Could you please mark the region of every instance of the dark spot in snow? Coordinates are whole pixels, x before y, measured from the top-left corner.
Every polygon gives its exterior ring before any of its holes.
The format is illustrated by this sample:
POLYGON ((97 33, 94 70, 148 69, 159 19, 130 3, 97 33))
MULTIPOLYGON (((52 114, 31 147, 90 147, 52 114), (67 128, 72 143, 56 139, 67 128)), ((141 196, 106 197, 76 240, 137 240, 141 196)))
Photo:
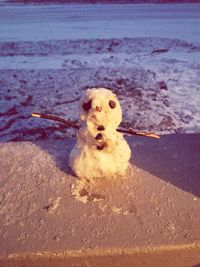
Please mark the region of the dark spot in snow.
POLYGON ((123 83, 123 79, 117 79, 116 82, 118 85, 122 85, 123 83))
POLYGON ((189 115, 184 115, 186 116, 181 116, 181 121, 185 123, 185 124, 189 124, 193 119, 193 117, 189 115))
POLYGON ((99 150, 103 150, 104 148, 104 144, 100 145, 98 145, 97 148, 99 150))
POLYGON ((20 83, 22 83, 26 84, 28 82, 24 80, 19 80, 20 83))
POLYGON ((95 138, 97 140, 101 140, 103 137, 104 136, 100 133, 98 133, 95 138))
POLYGON ((116 102, 112 100, 110 100, 109 103, 110 108, 113 109, 116 107, 116 102))
POLYGON ((86 103, 85 104, 84 102, 82 106, 85 111, 88 111, 91 107, 92 100, 90 100, 86 103))
POLYGON ((171 106, 170 105, 168 100, 166 99, 164 99, 163 104, 167 107, 171 106))
POLYGON ((101 125, 97 127, 97 130, 100 131, 104 131, 105 129, 103 125, 101 125))
POLYGON ((152 54, 165 53, 169 51, 169 49, 163 48, 159 49, 156 49, 152 51, 152 54))
POLYGON ((45 209, 48 213, 50 210, 53 206, 52 202, 51 204, 44 206, 44 211, 45 209))
POLYGON ((84 196, 88 196, 89 194, 84 187, 80 192, 79 190, 79 194, 82 198, 84 196))
POLYGON ((160 81, 159 83, 158 81, 159 88, 162 90, 168 90, 168 87, 166 82, 164 81, 160 81))
POLYGON ((95 194, 90 194, 87 198, 88 201, 94 201, 95 199, 100 200, 104 200, 105 198, 105 196, 98 194, 97 194, 93 193, 95 194))

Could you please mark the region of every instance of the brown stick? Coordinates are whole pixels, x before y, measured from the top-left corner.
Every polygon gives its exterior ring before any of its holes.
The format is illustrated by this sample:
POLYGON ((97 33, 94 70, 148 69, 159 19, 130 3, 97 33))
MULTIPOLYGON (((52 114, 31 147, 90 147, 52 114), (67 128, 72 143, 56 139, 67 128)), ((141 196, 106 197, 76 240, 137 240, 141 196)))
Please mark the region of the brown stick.
MULTIPOLYGON (((79 129, 80 127, 79 125, 73 122, 65 120, 61 118, 55 116, 43 114, 37 113, 32 113, 32 116, 35 117, 43 118, 51 120, 60 122, 67 125, 69 127, 76 128, 74 129, 79 129)), ((117 128, 116 130, 121 133, 123 133, 127 134, 140 136, 147 137, 155 138, 159 138, 161 137, 153 133, 149 133, 139 132, 134 131, 132 128, 127 129, 117 128)))
POLYGON ((50 115, 43 114, 37 113, 32 113, 32 116, 35 117, 44 118, 50 120, 57 121, 67 125, 67 126, 77 129, 81 128, 78 126, 80 125, 78 125, 73 122, 64 120, 64 119, 54 116, 50 115))
POLYGON ((117 128, 117 131, 123 133, 133 135, 148 137, 155 138, 159 139, 161 137, 153 133, 149 133, 139 132, 134 131, 132 128, 126 129, 117 128))

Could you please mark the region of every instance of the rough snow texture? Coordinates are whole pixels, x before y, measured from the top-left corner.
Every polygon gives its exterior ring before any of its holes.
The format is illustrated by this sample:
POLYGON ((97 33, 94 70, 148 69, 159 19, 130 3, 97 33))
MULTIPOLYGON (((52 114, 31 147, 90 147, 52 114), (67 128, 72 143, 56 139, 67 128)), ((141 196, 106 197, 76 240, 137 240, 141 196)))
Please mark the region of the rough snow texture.
POLYGON ((131 126, 137 130, 154 131, 163 134, 177 132, 199 132, 200 126, 200 45, 172 39, 154 38, 143 38, 128 39, 65 41, 22 42, 0 43, 0 53, 2 57, 0 75, 0 128, 0 137, 1 141, 18 140, 36 140, 48 138, 54 139, 63 138, 67 135, 75 136, 75 132, 71 130, 67 131, 65 126, 40 119, 30 118, 32 111, 57 115, 74 121, 78 121, 78 105, 83 89, 94 87, 104 87, 112 89, 119 99, 122 106, 123 114, 122 126, 131 126))
POLYGON ((80 124, 80 128, 78 131, 76 144, 70 154, 70 165, 75 174, 79 177, 84 178, 99 177, 103 178, 105 177, 125 175, 131 155, 130 149, 126 141, 121 133, 117 132, 117 129, 122 120, 122 112, 120 104, 116 96, 112 91, 105 88, 90 88, 84 92, 79 104, 80 124))
POLYGON ((200 135, 175 135, 165 136, 158 140, 136 138, 128 140, 132 150, 134 164, 125 178, 113 179, 79 180, 72 175, 68 166, 69 152, 74 144, 70 138, 64 141, 41 141, 33 143, 29 142, 0 143, 0 220, 1 224, 0 231, 0 256, 7 255, 11 258, 18 253, 26 253, 47 251, 56 253, 56 251, 78 251, 82 249, 107 249, 118 248, 122 251, 129 248, 149 246, 153 247, 171 245, 189 244, 200 240, 200 230, 199 226, 200 216, 199 210, 200 206, 200 182, 199 178, 200 168, 199 162, 200 154, 199 140, 200 135))

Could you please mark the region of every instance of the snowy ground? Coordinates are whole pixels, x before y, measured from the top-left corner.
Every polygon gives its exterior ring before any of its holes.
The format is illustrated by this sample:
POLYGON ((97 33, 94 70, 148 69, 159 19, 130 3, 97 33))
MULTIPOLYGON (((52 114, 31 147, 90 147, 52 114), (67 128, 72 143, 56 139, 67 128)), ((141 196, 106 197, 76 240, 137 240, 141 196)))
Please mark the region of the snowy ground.
POLYGON ((4 141, 13 140, 32 140, 50 138, 64 138, 67 134, 74 135, 74 131, 68 130, 62 125, 30 117, 32 111, 57 115, 77 122, 78 116, 78 103, 82 90, 88 87, 103 86, 110 88, 117 94, 122 104, 124 117, 123 126, 130 126, 139 130, 153 131, 163 134, 171 132, 200 132, 200 4, 194 4, 180 5, 70 5, 26 6, 22 5, 14 6, 1 6, 0 11, 0 135, 0 140, 4 141))

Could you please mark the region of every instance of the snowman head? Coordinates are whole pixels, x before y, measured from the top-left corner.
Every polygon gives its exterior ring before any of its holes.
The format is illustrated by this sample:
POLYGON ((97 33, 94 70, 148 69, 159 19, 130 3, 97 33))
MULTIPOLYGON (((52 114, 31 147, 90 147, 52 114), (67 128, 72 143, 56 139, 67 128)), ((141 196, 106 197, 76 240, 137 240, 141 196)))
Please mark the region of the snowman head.
POLYGON ((115 94, 110 90, 103 88, 92 88, 86 90, 80 102, 80 119, 88 123, 92 123, 96 125, 100 125, 112 127, 117 127, 120 123, 122 120, 122 112, 120 104, 115 94))

